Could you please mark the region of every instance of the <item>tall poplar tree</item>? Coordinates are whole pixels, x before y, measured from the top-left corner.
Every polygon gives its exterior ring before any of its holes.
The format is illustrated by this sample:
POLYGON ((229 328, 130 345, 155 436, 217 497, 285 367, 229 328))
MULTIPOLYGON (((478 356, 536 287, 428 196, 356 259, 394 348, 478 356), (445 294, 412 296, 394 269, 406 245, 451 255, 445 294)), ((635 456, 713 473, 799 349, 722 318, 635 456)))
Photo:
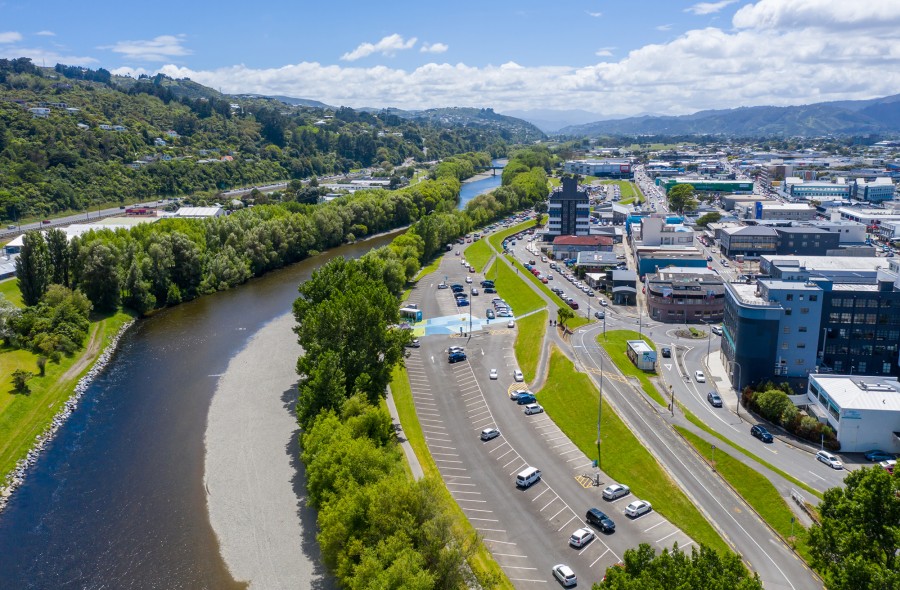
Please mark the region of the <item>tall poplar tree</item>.
POLYGON ((25 305, 32 306, 37 304, 46 291, 50 283, 51 267, 48 247, 41 232, 33 229, 25 233, 23 237, 23 245, 19 256, 16 260, 16 272, 19 286, 25 305))

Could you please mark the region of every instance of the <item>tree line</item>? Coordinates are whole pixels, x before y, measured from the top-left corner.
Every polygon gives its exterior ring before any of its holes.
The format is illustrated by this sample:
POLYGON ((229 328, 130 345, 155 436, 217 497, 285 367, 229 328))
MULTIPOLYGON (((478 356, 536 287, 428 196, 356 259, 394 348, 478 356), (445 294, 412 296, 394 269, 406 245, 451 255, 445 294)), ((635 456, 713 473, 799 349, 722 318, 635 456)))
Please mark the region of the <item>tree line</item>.
MULTIPOLYGON (((466 562, 478 542, 455 529, 444 495, 434 492, 440 481, 429 478, 413 483, 405 472, 390 418, 381 406, 395 366, 403 362, 405 345, 411 341, 411 332, 400 328, 399 305, 401 291, 424 263, 443 251, 446 244, 480 226, 547 197, 546 177, 543 192, 511 192, 503 204, 488 193, 472 200, 463 212, 448 207, 421 217, 404 235, 356 260, 335 259, 315 271, 310 279, 299 286, 299 296, 293 305, 298 340, 305 353, 297 360, 298 384, 297 418, 302 428, 302 457, 307 469, 310 503, 318 509, 318 538, 327 565, 345 588, 398 587, 419 589, 493 587, 495 580, 477 578, 466 562)), ((455 178, 456 164, 442 168, 442 173, 455 178)))

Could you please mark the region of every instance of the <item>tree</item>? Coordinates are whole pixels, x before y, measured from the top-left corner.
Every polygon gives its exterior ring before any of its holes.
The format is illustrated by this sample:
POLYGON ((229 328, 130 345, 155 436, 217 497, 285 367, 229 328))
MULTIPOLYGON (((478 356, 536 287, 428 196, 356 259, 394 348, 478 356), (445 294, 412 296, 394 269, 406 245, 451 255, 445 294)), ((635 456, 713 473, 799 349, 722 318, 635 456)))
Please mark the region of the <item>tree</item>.
POLYGON ((697 226, 707 227, 711 223, 715 223, 721 220, 722 216, 720 212, 716 211, 712 211, 703 215, 697 219, 697 226))
POLYGON ((665 549, 658 556, 648 544, 641 543, 638 548, 625 550, 623 565, 610 567, 602 583, 594 586, 598 589, 629 590, 668 590, 672 588, 702 588, 706 590, 762 590, 763 586, 757 575, 748 572, 738 555, 732 552, 721 553, 704 545, 700 549, 692 548, 690 556, 678 549, 677 544, 671 550, 665 549))
POLYGON ((340 355, 337 351, 328 351, 324 352, 319 358, 315 360, 310 374, 302 376, 301 381, 298 387, 299 393, 296 411, 298 421, 303 427, 321 413, 328 410, 337 411, 346 398, 345 381, 345 376, 341 368, 340 355))
POLYGON ((20 310, 2 294, 0 294, 0 337, 5 345, 10 345, 16 334, 15 325, 16 321, 21 314, 20 310))
POLYGON ((23 237, 23 243, 20 255, 16 260, 16 274, 18 281, 18 285, 22 294, 24 305, 32 306, 37 304, 46 291, 50 283, 51 272, 49 251, 43 236, 38 230, 28 230, 23 237))
POLYGON ((557 322, 564 327, 569 320, 575 317, 574 311, 567 307, 561 307, 557 309, 557 322))
POLYGON ((47 233, 46 240, 48 248, 49 261, 51 272, 49 282, 69 287, 69 259, 68 242, 65 232, 57 228, 52 228, 47 233))
POLYGON ((21 369, 17 369, 12 373, 13 382, 15 391, 25 394, 30 393, 30 389, 27 383, 34 375, 32 372, 21 369))
POLYGON ((755 396, 754 401, 762 414, 766 419, 779 424, 788 407, 793 405, 787 395, 782 391, 772 389, 755 396))
POLYGON ((696 209, 698 203, 694 197, 695 191, 693 185, 687 184, 678 184, 669 190, 667 196, 670 210, 683 214, 686 211, 690 211, 696 209))
POLYGON ((81 269, 81 275, 77 287, 82 290, 98 311, 113 311, 120 301, 120 278, 117 254, 111 245, 100 241, 90 243, 82 249, 80 254, 81 258, 79 265, 81 269))
POLYGON ((825 575, 826 585, 833 590, 886 589, 900 589, 900 503, 900 476, 895 472, 893 476, 878 467, 852 470, 844 480, 845 487, 835 487, 826 491, 823 501, 819 504, 820 522, 809 529, 809 545, 813 565, 825 575))

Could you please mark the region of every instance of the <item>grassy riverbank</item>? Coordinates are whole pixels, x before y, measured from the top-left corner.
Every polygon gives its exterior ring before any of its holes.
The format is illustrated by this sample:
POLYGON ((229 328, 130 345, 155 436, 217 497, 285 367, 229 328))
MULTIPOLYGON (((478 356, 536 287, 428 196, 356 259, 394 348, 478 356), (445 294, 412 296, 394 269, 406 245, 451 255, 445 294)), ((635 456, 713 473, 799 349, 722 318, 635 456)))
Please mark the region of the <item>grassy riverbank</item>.
MULTIPOLYGON (((71 395, 77 382, 86 372, 123 325, 133 317, 129 314, 121 311, 111 315, 92 316, 88 339, 84 349, 71 357, 63 357, 60 363, 47 363, 44 376, 38 376, 37 355, 29 351, 4 347, 0 348, 0 432, 4 433, 0 440, 0 477, 4 477, 27 452, 33 446, 36 436, 45 430, 62 405, 71 395), (14 389, 11 375, 17 368, 35 373, 35 377, 27 382, 31 393, 25 394, 17 393, 14 389)), ((21 298, 14 279, 0 283, 0 290, 12 300, 17 296, 21 298), (14 290, 9 287, 10 282, 15 286, 14 290)))

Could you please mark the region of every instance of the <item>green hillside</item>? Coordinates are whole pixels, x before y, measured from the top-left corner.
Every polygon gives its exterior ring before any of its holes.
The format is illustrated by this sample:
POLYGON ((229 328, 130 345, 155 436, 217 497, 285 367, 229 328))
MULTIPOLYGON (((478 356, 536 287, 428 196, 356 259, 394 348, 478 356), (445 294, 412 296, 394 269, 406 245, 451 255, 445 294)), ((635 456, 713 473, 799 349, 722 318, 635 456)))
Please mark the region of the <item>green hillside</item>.
POLYGON ((348 108, 329 109, 287 104, 272 97, 229 97, 187 79, 176 80, 163 76, 132 78, 113 76, 108 71, 58 65, 54 68, 39 68, 25 58, 0 60, 0 220, 7 223, 16 219, 42 217, 66 211, 83 211, 98 203, 129 203, 150 198, 180 196, 207 190, 210 195, 222 190, 276 180, 291 180, 342 173, 358 168, 384 165, 388 172, 411 158, 424 160, 423 145, 430 160, 471 151, 485 151, 496 157, 505 154, 509 133, 501 127, 456 125, 421 119, 408 119, 387 113, 358 112, 348 108))

